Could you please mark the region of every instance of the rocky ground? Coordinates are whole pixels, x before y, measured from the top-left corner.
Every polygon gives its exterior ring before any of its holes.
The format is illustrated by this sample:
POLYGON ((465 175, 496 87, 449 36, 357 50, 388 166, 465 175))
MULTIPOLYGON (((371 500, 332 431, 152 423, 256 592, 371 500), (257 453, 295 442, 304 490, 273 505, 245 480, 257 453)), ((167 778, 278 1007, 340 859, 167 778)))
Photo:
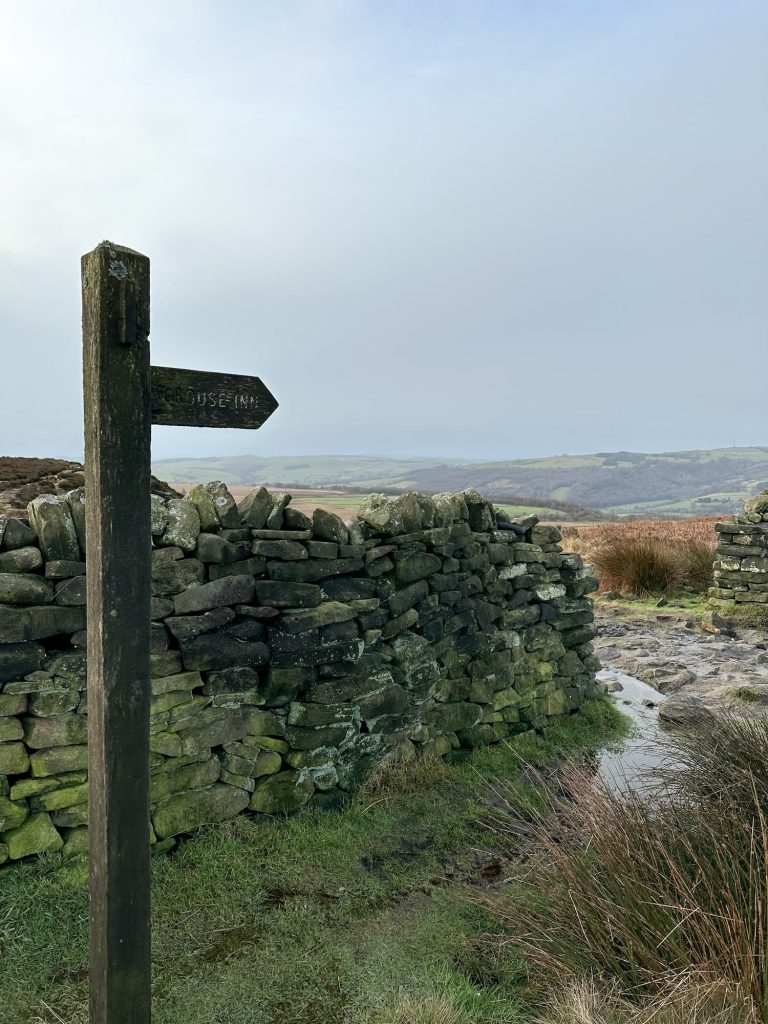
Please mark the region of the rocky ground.
MULTIPOLYGON (((83 466, 79 463, 55 459, 0 456, 0 515, 25 516, 28 503, 41 494, 51 494, 60 495, 84 485, 83 466)), ((153 477, 151 481, 152 492, 166 499, 180 496, 170 485, 153 477)))
POLYGON ((660 719, 667 724, 681 724, 704 718, 713 710, 726 710, 740 714, 768 715, 768 631, 731 626, 715 617, 681 608, 670 607, 653 611, 629 604, 598 601, 595 608, 598 631, 595 649, 605 669, 634 677, 653 687, 660 695, 660 719))

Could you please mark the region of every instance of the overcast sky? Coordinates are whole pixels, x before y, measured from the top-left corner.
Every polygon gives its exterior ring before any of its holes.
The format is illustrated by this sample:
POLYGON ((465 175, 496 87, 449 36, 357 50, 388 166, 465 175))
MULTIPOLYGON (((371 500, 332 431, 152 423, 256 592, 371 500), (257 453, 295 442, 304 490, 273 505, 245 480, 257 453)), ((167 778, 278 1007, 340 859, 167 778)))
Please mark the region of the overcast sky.
POLYGON ((499 458, 622 449, 653 450, 768 443, 768 202, 768 4, 762 0, 172 0, 5 1, 0 10, 0 328, 2 332, 0 454, 82 457, 79 256, 104 238, 136 248, 152 260, 152 350, 155 363, 260 375, 281 405, 259 433, 155 427, 153 455, 354 453, 499 458))

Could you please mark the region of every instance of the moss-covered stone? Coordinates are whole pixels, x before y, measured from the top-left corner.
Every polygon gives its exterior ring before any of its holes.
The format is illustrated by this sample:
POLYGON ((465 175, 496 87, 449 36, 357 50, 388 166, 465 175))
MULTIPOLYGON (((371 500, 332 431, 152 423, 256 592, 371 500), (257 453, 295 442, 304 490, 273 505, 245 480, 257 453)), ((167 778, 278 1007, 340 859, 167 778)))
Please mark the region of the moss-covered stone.
POLYGON ((79 826, 74 828, 64 829, 62 834, 63 838, 62 857, 66 859, 72 859, 76 857, 88 855, 88 829, 84 826, 79 826))
POLYGON ((452 748, 451 740, 446 736, 438 736, 433 739, 426 742, 423 746, 423 756, 441 758, 450 752, 452 748))
POLYGON ((179 594, 188 589, 203 583, 205 579, 205 568, 202 562, 196 558, 184 558, 186 559, 153 562, 152 571, 152 592, 155 597, 169 597, 179 594))
POLYGON ((248 804, 248 793, 244 791, 228 785, 217 783, 204 789, 176 794, 156 806, 152 813, 152 823, 158 838, 162 839, 188 831, 203 823, 223 821, 239 814, 248 804))
POLYGON ((58 788, 77 785, 86 781, 87 774, 84 770, 39 778, 24 778, 17 781, 11 786, 9 795, 12 800, 20 800, 41 795, 58 788))
POLYGON ((281 753, 287 753, 290 748, 286 740, 271 736, 255 734, 245 736, 242 741, 245 745, 259 748, 263 750, 269 750, 281 753))
POLYGON ((34 798, 41 807, 48 811, 59 810, 87 802, 88 798, 88 787, 87 782, 76 786, 60 788, 34 798))
POLYGON ((569 704, 567 695, 564 689, 557 689, 542 698, 542 713, 548 717, 567 713, 569 709, 569 704))
MULTIPOLYGON (((10 646, 19 641, 36 640, 62 634, 71 634, 85 628, 86 616, 85 607, 69 607, 53 605, 39 605, 23 607, 0 606, 0 641, 3 646, 10 646)), ((3 671, 2 651, 0 648, 0 676, 3 671)), ((4 678, 15 678, 13 675, 4 678)))
POLYGON ((22 742, 8 742, 6 743, 0 743, 0 775, 16 775, 25 773, 29 767, 29 759, 26 748, 22 742))
POLYGON ((5 742, 23 740, 24 736, 24 732, 21 723, 17 718, 11 717, 0 718, 0 743, 5 742))
POLYGON ((355 707, 349 703, 337 704, 316 704, 300 702, 292 702, 289 706, 289 712, 287 721, 289 726, 300 726, 304 728, 311 728, 339 724, 347 725, 354 720, 360 718, 359 713, 355 707))
POLYGON ((17 860, 30 855, 59 850, 63 845, 63 840, 54 825, 49 815, 44 812, 32 814, 17 828, 0 834, 0 840, 7 845, 10 859, 17 860))
POLYGON ((78 706, 81 695, 79 691, 71 688, 60 687, 55 689, 40 691, 30 694, 28 702, 28 710, 32 716, 49 718, 62 715, 74 710, 78 706))
POLYGON ((87 768, 88 758, 86 745, 73 745, 39 750, 32 754, 29 759, 32 776, 36 778, 72 772, 82 769, 87 768))
POLYGON ((35 533, 24 521, 15 517, 0 517, 0 540, 4 550, 14 550, 22 547, 35 545, 37 541, 35 533))
POLYGON ((23 714, 27 710, 28 704, 28 699, 26 694, 20 693, 0 693, 0 716, 5 717, 10 717, 23 714))
POLYGON ((180 643, 184 668, 189 671, 216 671, 240 666, 253 668, 267 663, 269 659, 269 648, 262 642, 244 642, 225 634, 207 634, 180 643))
POLYGON ((0 832, 5 832, 18 827, 22 824, 29 814, 29 809, 26 801, 13 801, 5 796, 0 796, 0 832))
POLYGON ((226 753, 222 759, 223 766, 229 771, 252 778, 257 778, 278 772, 282 766, 282 755, 276 751, 253 748, 238 744, 242 756, 238 753, 226 753))
POLYGON ((174 597, 175 615, 184 615, 251 601, 255 590, 255 581, 249 577, 237 575, 223 578, 189 589, 174 597))
POLYGON ((219 760, 215 757, 210 757, 203 761, 175 767, 173 759, 167 762, 167 768, 152 774, 150 781, 150 800, 154 803, 181 791, 202 789, 209 786, 218 779, 220 770, 219 760))
POLYGON ((425 715, 426 720, 435 724, 444 732, 455 732, 472 727, 479 722, 482 716, 482 711, 479 705, 463 702, 439 704, 425 715))
POLYGON ((87 740, 87 720, 85 716, 72 713, 45 718, 27 717, 22 719, 24 730, 25 741, 28 747, 36 749, 71 746, 77 744, 84 744, 87 740))
POLYGON ((276 814, 295 812, 306 804, 314 792, 314 784, 308 774, 293 770, 288 770, 264 778, 257 783, 249 803, 249 809, 263 813, 276 814))

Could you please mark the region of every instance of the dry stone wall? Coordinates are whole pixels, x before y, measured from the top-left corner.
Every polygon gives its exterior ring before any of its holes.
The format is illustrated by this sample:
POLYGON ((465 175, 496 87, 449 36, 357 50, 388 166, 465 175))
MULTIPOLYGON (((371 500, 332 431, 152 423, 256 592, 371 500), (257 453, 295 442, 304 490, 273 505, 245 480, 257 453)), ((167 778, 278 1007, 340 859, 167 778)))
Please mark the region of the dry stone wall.
MULTIPOLYGON (((495 511, 476 491, 437 495, 370 496, 349 524, 321 508, 310 518, 290 506, 290 496, 256 489, 237 506, 222 483, 196 486, 185 499, 152 498, 151 747, 152 838, 161 850, 197 824, 227 819, 245 811, 278 815, 311 801, 333 808, 381 761, 466 750, 556 722, 597 692, 590 593, 597 585, 578 555, 561 552, 559 531, 530 517, 515 530, 499 528, 495 511)), ((0 519, 0 862, 63 848, 68 855, 85 850, 88 822, 84 494, 77 489, 64 496, 40 495, 29 504, 28 519, 0 519)))
POLYGON ((728 522, 717 523, 718 543, 714 568, 714 585, 709 591, 710 605, 723 610, 733 609, 737 605, 768 604, 768 489, 745 502, 743 512, 728 522))

